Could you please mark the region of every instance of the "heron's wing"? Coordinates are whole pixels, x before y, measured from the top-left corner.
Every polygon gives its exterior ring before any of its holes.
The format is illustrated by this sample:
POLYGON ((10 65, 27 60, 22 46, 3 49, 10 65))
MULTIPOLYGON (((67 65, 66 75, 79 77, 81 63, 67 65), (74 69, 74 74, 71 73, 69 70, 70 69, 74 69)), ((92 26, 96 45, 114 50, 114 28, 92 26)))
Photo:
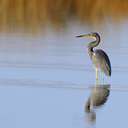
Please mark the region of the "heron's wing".
POLYGON ((111 76, 111 64, 109 58, 106 53, 102 50, 100 49, 98 49, 94 51, 96 55, 98 60, 103 62, 101 63, 106 67, 108 72, 109 72, 109 76, 111 76))

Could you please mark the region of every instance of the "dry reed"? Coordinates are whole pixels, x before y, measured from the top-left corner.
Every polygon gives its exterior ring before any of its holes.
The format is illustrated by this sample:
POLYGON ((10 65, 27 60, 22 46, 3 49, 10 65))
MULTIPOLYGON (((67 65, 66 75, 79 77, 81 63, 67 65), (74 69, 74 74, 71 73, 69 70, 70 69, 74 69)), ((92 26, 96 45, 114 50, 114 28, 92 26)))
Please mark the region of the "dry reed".
POLYGON ((0 31, 28 31, 35 32, 39 30, 44 30, 46 25, 49 24, 53 25, 55 27, 65 27, 67 22, 68 22, 73 19, 74 20, 75 19, 79 20, 84 23, 88 23, 89 25, 96 24, 102 22, 108 18, 110 18, 114 21, 119 21, 124 18, 128 19, 128 1, 126 0, 0 0, 0 31))

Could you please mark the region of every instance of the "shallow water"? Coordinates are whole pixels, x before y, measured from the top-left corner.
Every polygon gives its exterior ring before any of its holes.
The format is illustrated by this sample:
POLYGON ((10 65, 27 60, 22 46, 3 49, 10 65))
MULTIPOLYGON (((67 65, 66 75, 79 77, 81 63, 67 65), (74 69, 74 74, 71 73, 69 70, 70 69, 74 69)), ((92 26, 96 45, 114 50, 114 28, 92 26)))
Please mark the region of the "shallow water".
MULTIPOLYGON (((33 34, 21 33, 5 33, 0 36, 0 81, 0 107, 1 105, 0 114, 0 126, 4 128, 10 127, 14 128, 43 127, 49 128, 50 127, 75 128, 79 127, 83 128, 88 127, 94 127, 94 125, 99 128, 103 127, 107 128, 112 126, 118 128, 127 126, 127 109, 128 105, 126 100, 125 100, 128 95, 127 75, 128 71, 127 67, 128 63, 127 56, 128 58, 128 47, 127 43, 128 41, 126 32, 127 25, 123 25, 116 30, 113 25, 109 24, 107 27, 99 29, 90 29, 75 23, 73 25, 69 25, 69 29, 59 33, 49 28, 46 33, 33 34), (110 78, 105 77, 105 84, 110 84, 110 95, 106 103, 101 107, 96 109, 96 118, 95 122, 87 121, 87 115, 84 111, 85 104, 90 94, 95 81, 95 73, 86 50, 87 43, 92 40, 84 38, 80 39, 74 38, 81 33, 87 33, 91 31, 100 31, 102 42, 99 47, 100 48, 104 49, 110 58, 112 66, 112 77, 110 78)), ((101 75, 99 72, 98 77, 98 84, 101 84, 101 75)))

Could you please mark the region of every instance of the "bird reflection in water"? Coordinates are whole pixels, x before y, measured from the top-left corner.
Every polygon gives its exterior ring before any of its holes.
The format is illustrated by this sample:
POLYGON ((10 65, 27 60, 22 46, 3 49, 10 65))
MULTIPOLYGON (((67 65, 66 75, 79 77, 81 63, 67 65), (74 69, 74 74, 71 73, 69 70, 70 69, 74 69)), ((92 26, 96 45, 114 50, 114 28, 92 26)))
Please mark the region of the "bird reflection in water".
POLYGON ((110 85, 100 85, 96 88, 97 89, 93 88, 90 96, 87 101, 85 105, 85 113, 86 111, 87 118, 89 121, 94 122, 96 118, 96 114, 95 112, 96 108, 104 105, 104 102, 105 104, 107 100, 110 93, 110 85))

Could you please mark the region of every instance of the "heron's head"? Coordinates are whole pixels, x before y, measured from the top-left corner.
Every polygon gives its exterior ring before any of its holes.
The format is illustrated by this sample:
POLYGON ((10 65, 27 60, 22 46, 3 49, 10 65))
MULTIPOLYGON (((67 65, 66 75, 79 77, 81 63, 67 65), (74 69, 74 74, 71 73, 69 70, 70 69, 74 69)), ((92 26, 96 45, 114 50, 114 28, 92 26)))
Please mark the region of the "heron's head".
POLYGON ((96 32, 92 32, 88 34, 83 34, 75 37, 93 37, 95 39, 100 38, 99 34, 96 32))

